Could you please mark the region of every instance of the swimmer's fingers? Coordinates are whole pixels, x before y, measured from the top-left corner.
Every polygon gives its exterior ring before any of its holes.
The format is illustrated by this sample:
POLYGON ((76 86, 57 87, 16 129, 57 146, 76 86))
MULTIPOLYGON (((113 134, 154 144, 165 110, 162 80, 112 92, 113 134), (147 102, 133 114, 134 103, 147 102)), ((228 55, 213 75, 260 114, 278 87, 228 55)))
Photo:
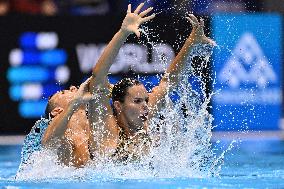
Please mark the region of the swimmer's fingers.
POLYGON ((89 78, 81 84, 78 90, 78 91, 83 92, 89 91, 88 90, 88 86, 90 82, 91 78, 92 77, 89 78))
POLYGON ((138 14, 144 5, 144 3, 140 3, 140 4, 133 13, 136 14, 138 14))
POLYGON ((142 18, 142 23, 146 22, 154 18, 155 16, 155 14, 152 14, 152 15, 142 18))
POLYGON ((89 83, 91 79, 91 77, 88 78, 81 84, 85 85, 89 83))
POLYGON ((199 35, 204 36, 204 22, 203 18, 201 18, 199 23, 197 27, 198 32, 199 30, 199 35))
POLYGON ((147 9, 140 13, 139 15, 141 18, 148 14, 149 12, 153 10, 153 7, 151 7, 147 9))
POLYGON ((188 14, 188 16, 194 23, 194 24, 198 25, 199 23, 198 19, 192 14, 188 14))
POLYGON ((90 77, 84 81, 81 85, 84 87, 82 88, 88 87, 89 82, 90 84, 91 77, 90 77))
POLYGON ((127 14, 130 13, 131 13, 131 4, 128 4, 127 14))
POLYGON ((140 33, 138 28, 133 28, 133 31, 138 38, 140 38, 140 33))
POLYGON ((186 18, 191 24, 193 28, 196 28, 197 26, 196 22, 195 24, 194 22, 190 17, 186 17, 186 18))

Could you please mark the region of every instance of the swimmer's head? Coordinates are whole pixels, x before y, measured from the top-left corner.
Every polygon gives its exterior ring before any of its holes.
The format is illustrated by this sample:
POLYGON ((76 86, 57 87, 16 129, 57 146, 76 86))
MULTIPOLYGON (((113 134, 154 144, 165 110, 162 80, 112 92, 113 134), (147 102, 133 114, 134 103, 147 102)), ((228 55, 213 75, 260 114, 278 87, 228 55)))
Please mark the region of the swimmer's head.
POLYGON ((115 84, 112 89, 112 98, 113 102, 115 101, 124 102, 125 98, 125 97, 127 94, 127 92, 128 88, 129 88, 136 85, 143 85, 140 81, 133 79, 128 78, 124 78, 115 84))
POLYGON ((65 90, 59 91, 51 96, 49 98, 46 108, 45 113, 45 117, 49 118, 49 117, 53 118, 54 117, 60 113, 65 109, 69 106, 68 105, 74 97, 78 89, 74 86, 70 86, 69 90, 65 90))
POLYGON ((126 121, 128 126, 133 126, 133 128, 128 128, 133 130, 142 129, 137 127, 138 126, 143 126, 143 124, 148 118, 148 103, 149 97, 146 89, 142 83, 137 80, 126 78, 115 84, 112 90, 112 96, 114 115, 119 119, 126 121))

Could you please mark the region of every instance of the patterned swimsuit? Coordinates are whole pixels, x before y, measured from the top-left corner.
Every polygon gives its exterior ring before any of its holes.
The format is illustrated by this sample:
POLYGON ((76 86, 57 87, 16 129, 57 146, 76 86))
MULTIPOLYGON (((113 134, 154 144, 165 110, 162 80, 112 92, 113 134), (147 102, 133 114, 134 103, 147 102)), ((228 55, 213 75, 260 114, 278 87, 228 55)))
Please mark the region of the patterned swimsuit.
POLYGON ((119 136, 119 144, 116 150, 112 156, 113 160, 118 163, 126 163, 140 160, 141 156, 143 156, 145 152, 143 151, 145 150, 144 147, 148 148, 151 144, 151 140, 148 134, 144 132, 137 133, 141 136, 138 143, 133 143, 131 138, 127 137, 123 129, 120 129, 119 136))

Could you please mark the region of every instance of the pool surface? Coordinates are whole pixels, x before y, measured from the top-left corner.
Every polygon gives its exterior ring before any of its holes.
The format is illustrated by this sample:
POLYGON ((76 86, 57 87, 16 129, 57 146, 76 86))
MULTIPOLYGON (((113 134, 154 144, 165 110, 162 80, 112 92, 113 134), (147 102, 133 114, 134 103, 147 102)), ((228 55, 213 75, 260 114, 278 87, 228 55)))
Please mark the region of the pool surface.
MULTIPOLYGON (((211 178, 180 178, 146 179, 109 179, 99 178, 95 180, 86 180, 83 178, 79 178, 71 180, 64 180, 28 181, 15 181, 14 177, 17 171, 20 161, 20 156, 21 146, 17 145, 5 145, 0 146, 0 188, 14 189, 19 188, 100 188, 107 189, 105 188, 117 189, 134 188, 132 189, 141 188, 145 189, 148 188, 165 188, 169 189, 174 188, 180 189, 195 188, 279 188, 284 188, 284 142, 279 140, 263 140, 259 141, 255 140, 250 141, 236 142, 233 149, 226 153, 223 166, 219 177, 211 178)), ((220 153, 226 150, 231 141, 221 141, 213 144, 216 153, 220 153)))

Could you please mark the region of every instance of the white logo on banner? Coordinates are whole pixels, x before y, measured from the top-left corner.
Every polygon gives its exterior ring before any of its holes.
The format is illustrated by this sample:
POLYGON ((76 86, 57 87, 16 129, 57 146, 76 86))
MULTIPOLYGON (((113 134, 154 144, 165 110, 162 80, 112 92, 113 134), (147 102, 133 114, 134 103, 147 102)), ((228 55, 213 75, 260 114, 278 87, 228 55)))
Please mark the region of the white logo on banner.
POLYGON ((274 71, 272 66, 270 65, 268 60, 265 56, 260 46, 254 36, 250 33, 244 33, 241 37, 232 53, 232 55, 229 59, 225 64, 225 65, 218 76, 218 79, 222 82, 227 82, 231 88, 238 88, 242 84, 248 84, 255 83, 258 87, 263 88, 267 86, 269 82, 277 82, 277 77, 274 71))
MULTIPOLYGON (((126 72, 130 69, 138 73, 163 73, 168 65, 173 59, 175 55, 173 48, 168 44, 157 44, 152 47, 151 55, 151 62, 148 62, 148 50, 145 46, 136 44, 124 44, 121 48, 113 64, 110 69, 110 73, 115 74, 121 72, 126 72)), ((97 45, 95 44, 77 44, 76 49, 80 70, 85 73, 89 73, 94 65, 95 65, 104 49, 106 44, 97 45)))

